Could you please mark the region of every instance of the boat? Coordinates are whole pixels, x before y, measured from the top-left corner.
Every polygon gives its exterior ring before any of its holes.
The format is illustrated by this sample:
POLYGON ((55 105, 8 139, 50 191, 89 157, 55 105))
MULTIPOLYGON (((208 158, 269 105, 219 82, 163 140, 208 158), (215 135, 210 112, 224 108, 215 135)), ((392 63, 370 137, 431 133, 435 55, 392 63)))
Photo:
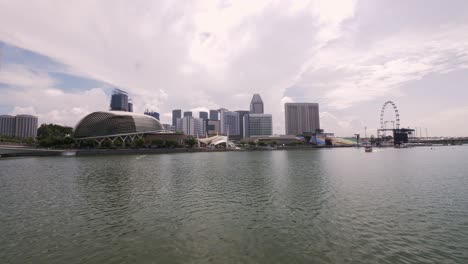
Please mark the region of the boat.
POLYGON ((63 151, 61 154, 61 156, 76 156, 76 151, 68 150, 67 151, 63 151))
POLYGON ((365 148, 365 152, 372 152, 373 150, 371 146, 366 146, 365 148))

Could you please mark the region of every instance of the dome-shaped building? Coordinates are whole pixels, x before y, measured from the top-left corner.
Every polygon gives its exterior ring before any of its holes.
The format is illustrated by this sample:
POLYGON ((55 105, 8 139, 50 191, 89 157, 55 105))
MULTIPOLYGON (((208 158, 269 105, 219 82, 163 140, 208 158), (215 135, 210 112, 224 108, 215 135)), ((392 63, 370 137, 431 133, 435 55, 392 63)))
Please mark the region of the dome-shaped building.
POLYGON ((101 111, 97 112, 94 112, 86 116, 78 122, 74 129, 76 138, 101 137, 135 133, 150 132, 162 131, 164 130, 160 122, 156 119, 150 116, 131 112, 119 111, 101 111))

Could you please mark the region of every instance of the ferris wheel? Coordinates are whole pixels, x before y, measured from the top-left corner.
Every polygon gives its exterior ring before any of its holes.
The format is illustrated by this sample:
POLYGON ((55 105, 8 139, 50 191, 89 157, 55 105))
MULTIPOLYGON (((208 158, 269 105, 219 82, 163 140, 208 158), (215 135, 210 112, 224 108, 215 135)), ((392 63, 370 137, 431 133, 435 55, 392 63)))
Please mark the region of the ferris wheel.
POLYGON ((377 130, 378 137, 384 136, 385 138, 386 134, 386 131, 391 131, 400 130, 400 117, 398 109, 396 105, 393 101, 386 101, 383 105, 381 109, 380 116, 380 129, 377 130), (385 120, 385 111, 388 109, 392 110, 393 108, 395 119, 393 120, 385 120), (387 128, 387 123, 392 123, 392 128, 387 128))
POLYGON ((391 101, 386 101, 382 107, 380 115, 380 121, 381 129, 386 129, 385 124, 389 122, 393 122, 394 124, 396 129, 399 129, 400 127, 400 118, 398 109, 395 103, 391 101), (388 121, 384 120, 384 117, 385 111, 388 105, 392 106, 395 114, 395 120, 393 121, 388 121))

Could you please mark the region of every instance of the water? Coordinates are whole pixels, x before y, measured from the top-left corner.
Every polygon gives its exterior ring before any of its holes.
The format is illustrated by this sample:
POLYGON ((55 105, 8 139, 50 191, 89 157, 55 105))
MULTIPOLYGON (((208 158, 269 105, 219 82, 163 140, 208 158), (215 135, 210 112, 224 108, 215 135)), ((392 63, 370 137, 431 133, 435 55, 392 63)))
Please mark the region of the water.
POLYGON ((385 149, 365 154, 363 149, 334 149, 291 151, 171 154, 165 155, 32 158, 0 160, 0 258, 2 263, 318 263, 468 263, 468 146, 431 148, 385 149))

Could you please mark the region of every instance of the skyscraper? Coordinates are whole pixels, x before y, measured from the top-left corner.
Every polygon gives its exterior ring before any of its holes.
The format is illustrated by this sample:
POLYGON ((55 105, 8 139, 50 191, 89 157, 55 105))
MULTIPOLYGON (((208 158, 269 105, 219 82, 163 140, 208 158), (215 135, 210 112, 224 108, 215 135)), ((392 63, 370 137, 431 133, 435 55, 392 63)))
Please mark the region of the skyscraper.
MULTIPOLYGON (((124 91, 117 88, 113 90, 111 98, 110 110, 115 111, 128 111, 129 105, 128 94, 124 91)), ((132 107, 131 105, 132 109, 133 111, 133 105, 132 107)))
POLYGON ((206 133, 205 127, 205 123, 204 119, 200 118, 195 118, 191 116, 186 116, 182 118, 179 118, 177 121, 178 124, 177 131, 182 132, 187 135, 193 136, 204 137, 206 133))
POLYGON ((15 117, 10 115, 0 115, 0 136, 14 137, 15 135, 15 117))
POLYGON ((272 115, 270 114, 249 114, 244 116, 244 137, 272 136, 272 115))
POLYGON ((172 111, 172 124, 175 128, 177 125, 177 119, 180 118, 181 118, 181 113, 182 113, 181 109, 177 109, 172 111))
POLYGON ((185 111, 183 114, 184 117, 191 116, 192 116, 192 111, 185 111))
POLYGON ((38 119, 36 116, 28 115, 17 115, 15 118, 15 137, 22 138, 34 138, 37 136, 38 124, 38 119))
POLYGON ((320 128, 319 111, 319 103, 285 103, 285 127, 287 135, 297 135, 305 133, 314 133, 320 128))
POLYGON ((241 137, 242 138, 247 137, 244 134, 244 117, 249 115, 249 111, 243 110, 239 110, 234 112, 238 113, 239 119, 238 117, 239 123, 239 134, 241 137))
POLYGON ((160 114, 157 112, 155 112, 147 110, 143 113, 146 115, 151 116, 158 120, 160 120, 160 114))
POLYGON ((133 112, 133 103, 132 102, 128 102, 128 112, 133 112))
POLYGON ((239 115, 237 112, 233 112, 225 109, 220 109, 220 133, 224 135, 230 134, 228 135, 233 136, 238 136, 240 135, 239 126, 239 115))
POLYGON ((199 118, 203 118, 204 120, 208 120, 209 119, 208 116, 208 112, 201 111, 200 113, 199 111, 199 118))
POLYGON ((254 94, 251 101, 250 106, 250 113, 257 114, 263 114, 264 112, 264 107, 263 102, 259 94, 254 94))
POLYGON ((217 110, 210 110, 210 120, 215 121, 219 120, 218 114, 219 116, 219 111, 217 110))

